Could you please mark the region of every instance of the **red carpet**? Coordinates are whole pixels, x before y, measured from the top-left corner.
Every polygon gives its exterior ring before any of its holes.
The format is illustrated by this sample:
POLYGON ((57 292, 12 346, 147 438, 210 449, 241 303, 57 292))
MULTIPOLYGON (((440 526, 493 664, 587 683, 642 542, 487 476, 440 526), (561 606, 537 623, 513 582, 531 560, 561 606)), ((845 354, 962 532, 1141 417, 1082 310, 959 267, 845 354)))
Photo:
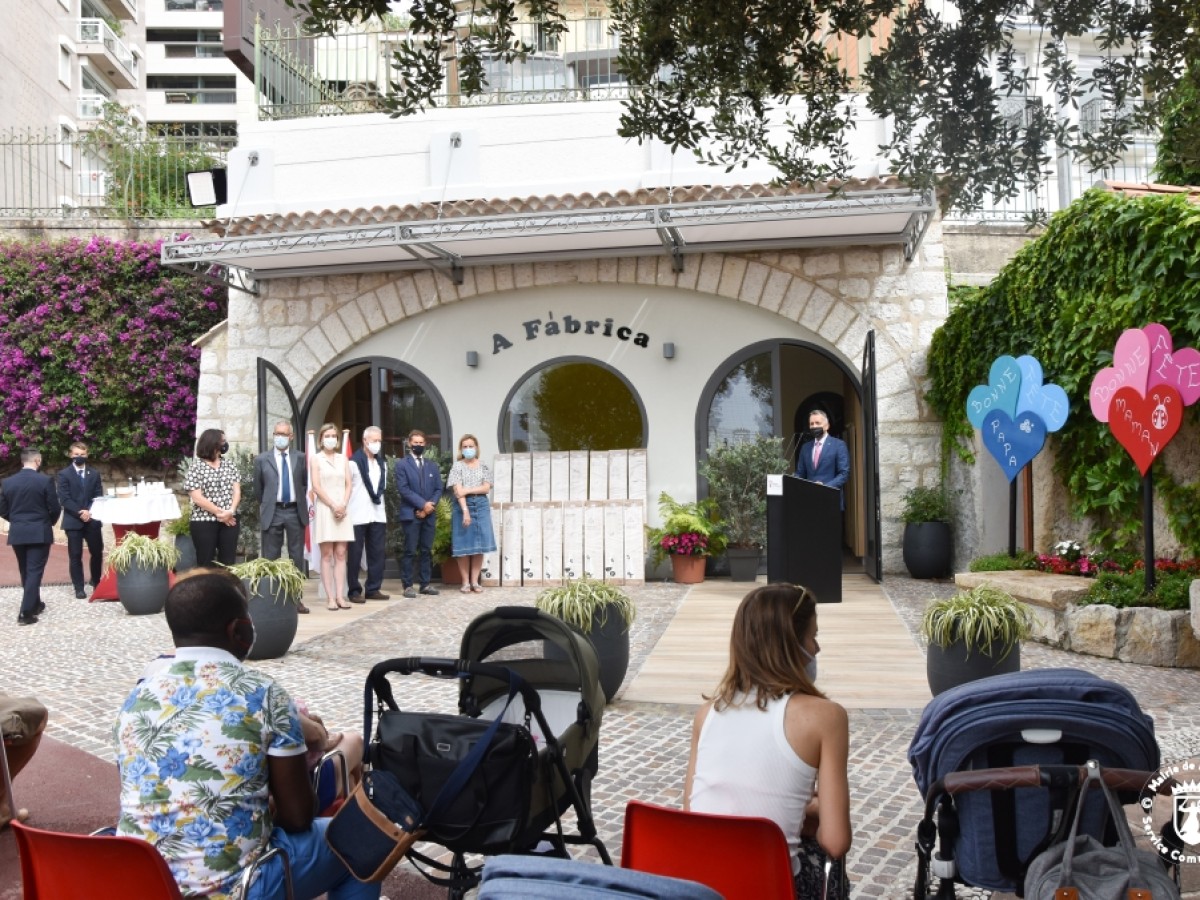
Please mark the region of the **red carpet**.
MULTIPOLYGON (((66 544, 53 544, 43 579, 43 585, 71 585, 66 544)), ((20 587, 20 578, 15 556, 4 540, 0 540, 0 587, 20 587)), ((85 549, 84 556, 85 573, 87 570, 89 557, 85 549)))
MULTIPOLYGON (((117 815, 118 780, 116 766, 112 763, 45 736, 36 755, 14 783, 15 806, 28 808, 31 814, 27 824, 43 829, 85 834, 113 824, 117 815)), ((447 896, 445 888, 437 888, 413 873, 398 868, 383 884, 383 896, 408 900, 431 900, 447 896)), ((0 830, 0 900, 22 900, 19 861, 11 829, 0 830)))

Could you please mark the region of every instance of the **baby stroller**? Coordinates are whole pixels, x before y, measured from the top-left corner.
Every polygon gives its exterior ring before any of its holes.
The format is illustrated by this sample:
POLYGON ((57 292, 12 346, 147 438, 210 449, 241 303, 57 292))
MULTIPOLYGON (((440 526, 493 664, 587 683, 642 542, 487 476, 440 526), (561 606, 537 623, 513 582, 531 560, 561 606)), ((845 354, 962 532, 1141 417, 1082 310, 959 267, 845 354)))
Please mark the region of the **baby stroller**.
POLYGON ((503 724, 467 785, 429 828, 423 839, 441 845, 453 854, 449 865, 414 851, 408 856, 429 868, 420 870, 432 882, 448 887, 453 899, 478 884, 482 867, 469 865, 465 854, 493 855, 544 850, 565 857, 567 844, 592 845, 606 865, 612 861, 597 833, 590 807, 590 786, 598 768, 598 744, 605 700, 599 684, 596 652, 588 638, 556 618, 529 607, 501 607, 477 617, 464 631, 458 660, 424 657, 386 660, 374 666, 365 687, 365 732, 372 735, 365 757, 369 765, 394 773, 410 794, 427 808, 485 725, 500 716, 503 724), (458 716, 399 712, 388 674, 459 678, 458 716), (564 833, 561 817, 573 808, 579 834, 564 833), (379 729, 371 732, 372 707, 379 703, 379 729))
MULTIPOLYGON (((982 679, 945 691, 926 706, 909 748, 908 759, 925 802, 924 817, 918 828, 918 861, 914 898, 926 898, 931 874, 940 879, 936 897, 954 897, 954 882, 995 891, 1021 892, 1028 863, 1045 848, 1066 838, 1081 783, 1080 768, 1093 759, 1106 769, 1135 770, 1144 777, 1127 774, 1115 784, 1121 804, 1135 802, 1138 789, 1161 763, 1152 721, 1123 686, 1073 668, 1024 671, 982 679)), ((1108 845, 1114 842, 1102 798, 1094 793, 1086 799, 1080 829, 1108 845)))

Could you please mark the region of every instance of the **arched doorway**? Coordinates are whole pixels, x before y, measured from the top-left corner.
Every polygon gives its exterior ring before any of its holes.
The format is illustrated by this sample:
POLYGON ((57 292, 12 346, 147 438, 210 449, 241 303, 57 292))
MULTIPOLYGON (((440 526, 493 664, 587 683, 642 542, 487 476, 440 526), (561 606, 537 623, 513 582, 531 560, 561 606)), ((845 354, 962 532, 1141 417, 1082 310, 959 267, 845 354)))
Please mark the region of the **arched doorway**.
POLYGON ((812 408, 821 407, 830 415, 833 432, 847 442, 851 455, 851 476, 846 488, 846 512, 843 524, 843 542, 851 556, 862 558, 867 551, 868 491, 867 464, 863 417, 862 386, 855 374, 844 363, 817 346, 799 341, 778 340, 748 346, 716 366, 706 386, 696 415, 699 456, 706 457, 709 448, 754 439, 760 436, 777 436, 783 439, 785 455, 794 462, 807 439, 807 417, 812 408))

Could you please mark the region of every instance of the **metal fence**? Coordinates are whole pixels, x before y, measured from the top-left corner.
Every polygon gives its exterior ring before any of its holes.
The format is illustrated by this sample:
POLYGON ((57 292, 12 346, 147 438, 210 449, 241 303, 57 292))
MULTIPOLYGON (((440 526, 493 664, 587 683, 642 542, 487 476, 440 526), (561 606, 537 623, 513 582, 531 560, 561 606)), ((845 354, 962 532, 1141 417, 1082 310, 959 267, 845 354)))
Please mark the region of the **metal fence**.
MULTIPOLYGON (((378 25, 378 30, 363 29, 330 37, 293 35, 284 30, 259 31, 255 41, 259 116, 263 119, 280 119, 383 111, 385 99, 393 92, 391 60, 396 49, 411 39, 407 31, 378 25)), ((622 98, 628 94, 628 81, 616 66, 617 38, 609 32, 610 20, 603 18, 568 19, 566 33, 550 35, 534 22, 515 25, 516 39, 529 47, 531 52, 509 64, 498 58, 484 59, 487 87, 483 95, 467 98, 460 94, 455 60, 444 63, 442 89, 434 99, 437 106, 474 106, 622 98)))
POLYGON ((214 211, 191 208, 186 192, 186 172, 223 165, 233 139, 150 136, 136 140, 111 141, 86 132, 73 135, 28 131, 24 132, 0 132, 0 217, 72 218, 85 217, 129 219, 160 218, 200 218, 214 211))

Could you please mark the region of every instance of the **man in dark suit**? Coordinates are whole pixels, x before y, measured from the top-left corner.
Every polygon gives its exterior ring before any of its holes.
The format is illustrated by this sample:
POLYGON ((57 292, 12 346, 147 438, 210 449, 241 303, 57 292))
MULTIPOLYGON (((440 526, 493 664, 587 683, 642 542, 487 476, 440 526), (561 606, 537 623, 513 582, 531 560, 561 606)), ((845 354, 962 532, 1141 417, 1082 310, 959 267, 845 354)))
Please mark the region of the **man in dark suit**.
MULTIPOLYGON (((300 572, 305 572, 304 546, 304 529, 308 522, 308 508, 305 499, 307 484, 307 471, 302 454, 292 446, 293 428, 288 421, 278 421, 273 428, 273 449, 255 457, 253 473, 254 485, 260 508, 261 551, 265 559, 280 559, 285 535, 290 557, 300 572)), ((298 613, 308 613, 310 609, 301 602, 298 606, 298 613)))
POLYGON ((18 617, 18 625, 36 624, 45 607, 40 595, 41 582, 53 539, 53 523, 58 519, 61 509, 52 478, 38 472, 42 462, 40 451, 25 448, 21 453, 22 470, 0 482, 0 516, 9 522, 8 542, 16 556, 23 589, 22 605, 18 617))
POLYGON ((381 590, 385 564, 387 516, 384 495, 387 481, 386 460, 382 453, 382 433, 380 427, 370 426, 363 430, 361 447, 350 458, 352 489, 349 504, 349 515, 354 526, 355 539, 348 547, 347 557, 348 601, 361 604, 367 600, 388 600, 391 596, 381 590), (360 567, 365 553, 367 572, 364 598, 364 586, 359 581, 360 567))
POLYGON ((841 496, 841 508, 844 512, 844 486, 850 474, 850 463, 848 449, 844 442, 828 434, 829 426, 828 416, 824 411, 817 409, 809 413, 809 425, 812 441, 800 447, 795 475, 799 477, 838 489, 841 496))
POLYGON ((430 584, 432 573, 432 549, 436 528, 436 506, 443 491, 443 484, 439 468, 434 461, 423 461, 426 445, 426 436, 421 430, 413 430, 408 437, 410 453, 395 462, 396 483, 401 498, 399 517, 404 533, 404 547, 401 562, 401 578, 406 598, 415 598, 418 592, 413 586, 413 561, 419 550, 420 556, 419 579, 420 593, 435 595, 440 592, 430 584))
POLYGON ((102 523, 93 518, 90 511, 94 499, 102 495, 103 489, 100 472, 87 466, 88 448, 83 442, 74 442, 69 449, 70 466, 61 470, 57 477, 58 496, 63 508, 61 525, 67 537, 68 547, 69 571, 77 599, 86 599, 83 563, 83 547, 86 542, 89 555, 89 584, 93 589, 100 583, 103 554, 102 523))

